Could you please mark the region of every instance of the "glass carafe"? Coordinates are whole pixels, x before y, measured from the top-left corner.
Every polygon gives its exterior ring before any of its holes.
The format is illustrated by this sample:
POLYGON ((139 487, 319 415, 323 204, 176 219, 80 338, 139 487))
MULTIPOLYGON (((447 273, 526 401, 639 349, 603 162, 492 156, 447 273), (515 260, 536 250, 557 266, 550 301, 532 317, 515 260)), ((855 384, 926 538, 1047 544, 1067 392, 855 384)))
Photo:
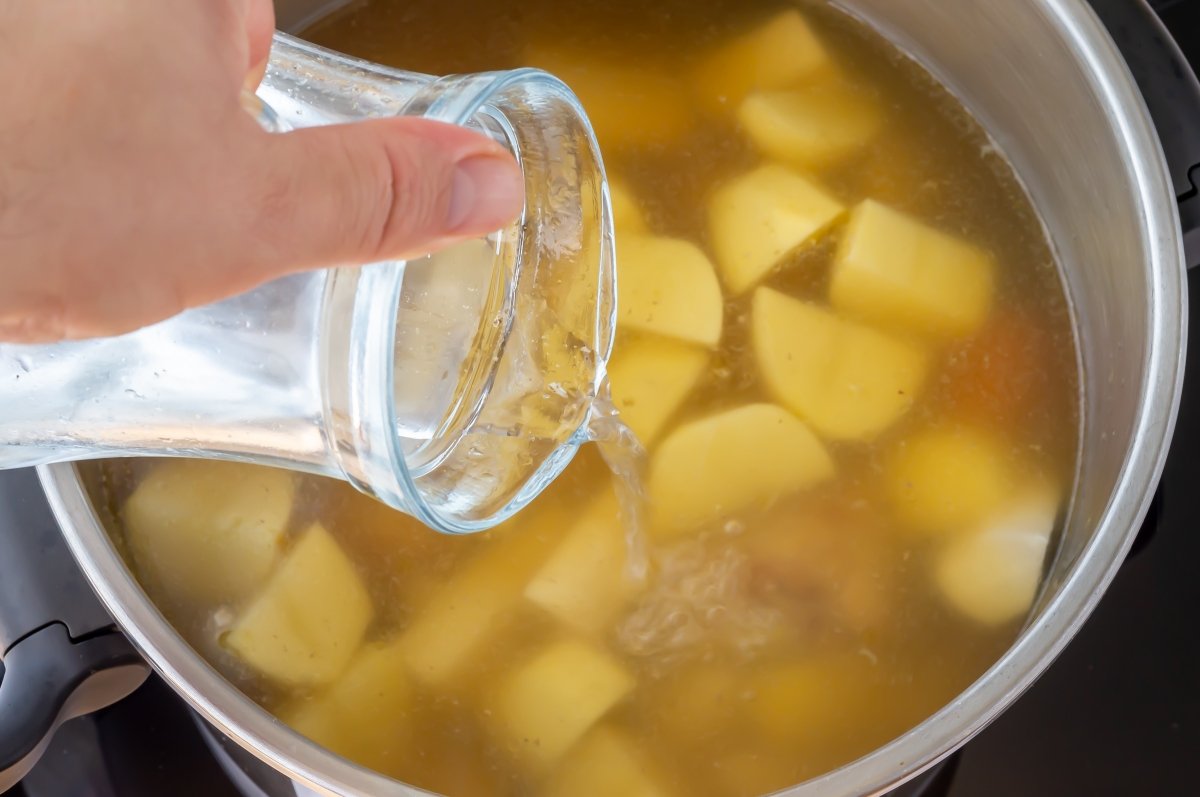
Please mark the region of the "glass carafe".
POLYGON ((121 337, 35 346, 0 344, 0 467, 127 455, 203 457, 247 461, 335 476, 443 532, 462 533, 487 528, 514 514, 561 472, 581 444, 610 352, 615 321, 615 286, 610 209, 599 150, 581 107, 565 86, 544 72, 524 70, 436 78, 380 67, 277 34, 269 68, 253 108, 271 131, 399 115, 421 116, 474 128, 499 141, 516 155, 525 176, 526 204, 521 219, 484 239, 461 244, 427 258, 297 274, 121 337))

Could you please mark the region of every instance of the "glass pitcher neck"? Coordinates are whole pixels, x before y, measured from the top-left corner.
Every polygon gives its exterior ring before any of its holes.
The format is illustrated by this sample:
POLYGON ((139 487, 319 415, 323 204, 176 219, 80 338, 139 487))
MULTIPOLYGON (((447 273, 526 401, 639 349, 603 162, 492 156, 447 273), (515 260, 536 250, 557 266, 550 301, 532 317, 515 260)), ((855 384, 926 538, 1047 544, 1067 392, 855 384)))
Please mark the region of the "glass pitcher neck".
POLYGON ((562 82, 533 69, 435 78, 363 62, 278 34, 256 108, 263 126, 272 132, 410 114, 468 127, 491 137, 515 154, 526 178, 526 206, 520 219, 487 238, 421 259, 300 274, 119 338, 36 347, 0 346, 0 468, 103 456, 164 455, 238 459, 340 477, 443 532, 464 533, 489 528, 519 510, 563 470, 580 443, 607 364, 615 325, 615 283, 611 213, 598 146, 579 103, 562 82))

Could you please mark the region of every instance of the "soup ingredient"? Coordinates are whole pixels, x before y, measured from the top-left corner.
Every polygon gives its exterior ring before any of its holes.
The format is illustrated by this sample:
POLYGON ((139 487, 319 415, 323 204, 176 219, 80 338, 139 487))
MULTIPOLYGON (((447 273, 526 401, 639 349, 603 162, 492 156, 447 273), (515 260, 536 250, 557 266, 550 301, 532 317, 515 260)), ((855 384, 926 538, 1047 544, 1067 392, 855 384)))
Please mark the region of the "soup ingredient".
POLYGON ((612 400, 622 420, 635 434, 644 447, 650 447, 657 439, 662 430, 699 382, 710 362, 710 354, 698 347, 660 338, 646 337, 636 340, 623 340, 614 353, 609 369, 612 400))
POLYGON ((526 53, 526 64, 548 71, 568 84, 581 101, 600 144, 605 150, 660 145, 679 138, 693 126, 694 115, 690 106, 684 99, 686 89, 671 73, 645 64, 632 64, 626 59, 598 57, 553 46, 535 46, 526 53))
POLYGON ((430 564, 437 562, 441 553, 440 535, 429 535, 427 527, 412 523, 410 518, 379 501, 354 501, 356 493, 334 493, 323 505, 321 515, 347 555, 358 564, 370 563, 371 567, 363 568, 368 573, 376 567, 382 567, 391 575, 385 589, 371 592, 376 601, 384 601, 389 605, 380 615, 393 615, 397 611, 405 612, 423 604, 433 590, 445 582, 441 572, 430 564), (335 527, 330 519, 339 517, 348 505, 355 507, 353 523, 337 522, 335 527))
POLYGON ((801 87, 783 91, 758 92, 749 95, 738 110, 738 120, 749 138, 764 155, 800 167, 822 167, 859 153, 872 141, 884 121, 877 100, 843 79, 828 79, 808 83, 801 87))
POLYGON ((621 328, 650 332, 710 347, 719 343, 723 324, 723 300, 714 268, 706 255, 694 244, 682 240, 660 237, 623 235, 618 250, 618 323, 621 328))
POLYGON ((618 178, 609 176, 608 185, 613 215, 614 228, 622 232, 635 233, 646 233, 648 229, 641 206, 629 188, 618 178))
POLYGON ((689 660, 729 655, 743 662, 786 635, 785 615, 759 600, 752 592, 747 556, 725 533, 694 535, 658 552, 657 569, 652 585, 641 596, 617 628, 616 641, 622 651, 640 659, 644 669, 662 676, 689 660))
POLYGON ((612 489, 607 489, 587 505, 548 559, 525 589, 525 597, 565 624, 581 632, 592 634, 602 633, 610 624, 638 586, 627 569, 627 535, 621 523, 617 497, 612 489))
POLYGON ((744 672, 730 663, 699 662, 678 669, 668 678, 661 679, 654 705, 654 713, 674 737, 694 743, 718 737, 724 729, 735 723, 750 693, 745 683, 744 672))
POLYGON ((934 428, 900 443, 885 467, 889 482, 889 491, 897 517, 913 532, 925 536, 951 536, 970 533, 983 521, 1003 505, 1013 492, 1013 477, 1005 450, 991 435, 974 429, 960 428, 934 428))
POLYGON ((1029 610, 1041 579, 1045 556, 1058 514, 1059 498, 1057 493, 1044 485, 1030 489, 980 530, 953 540, 940 554, 936 567, 936 581, 947 601, 968 618, 985 625, 1000 625, 1020 618, 1029 610))
POLYGON ((814 240, 841 218, 845 210, 844 206, 800 173, 776 164, 768 164, 748 173, 718 189, 710 203, 710 230, 711 242, 724 284, 733 295, 742 294, 760 282, 793 251, 814 240))
POLYGON ((564 761, 543 793, 548 797, 651 797, 665 797, 670 793, 659 784, 647 758, 625 734, 609 726, 600 726, 587 735, 564 761))
POLYGON ((540 771, 561 758, 585 733, 634 688, 636 679, 615 659, 600 648, 576 640, 568 639, 550 644, 503 679, 497 692, 493 715, 510 748, 523 760, 540 771))
POLYGON ((786 605, 795 627, 804 635, 817 636, 823 627, 862 632, 874 628, 883 628, 893 619, 893 593, 897 585, 892 566, 900 554, 888 540, 888 527, 875 508, 842 494, 835 500, 827 496, 818 500, 807 495, 797 500, 784 517, 749 524, 743 543, 750 562, 752 584, 756 594, 776 605, 786 605))
POLYGON ((373 614, 370 598, 354 566, 328 531, 319 523, 313 523, 302 535, 261 592, 234 623, 222 640, 228 650, 261 673, 283 684, 300 685, 324 685, 343 672, 363 638, 373 614))
POLYGON ((869 656, 856 652, 838 652, 790 662, 769 664, 750 677, 750 687, 755 698, 749 703, 751 721, 769 737, 784 743, 799 744, 801 749, 820 743, 824 739, 850 731, 851 718, 872 701, 868 686, 876 679, 872 671, 878 666, 869 656))
POLYGON ((150 471, 125 503, 123 511, 127 543, 141 577, 170 587, 180 600, 213 603, 236 602, 246 597, 268 577, 281 555, 294 500, 296 478, 289 472, 234 463, 179 459, 160 462, 150 471))
POLYGON ((708 56, 693 73, 693 86, 697 98, 711 110, 735 110, 746 94, 754 90, 784 88, 817 75, 831 67, 831 59, 824 45, 799 11, 790 9, 778 14, 761 25, 721 46, 708 56))
POLYGON ((978 247, 943 233, 919 221, 871 200, 865 200, 853 211, 831 276, 830 299, 836 309, 881 324, 939 336, 965 336, 980 328, 992 304, 994 267, 990 256, 978 247))
POLYGON ((747 509, 761 507, 782 496, 808 487, 834 476, 834 465, 825 448, 806 425, 782 408, 769 404, 753 404, 713 415, 681 426, 662 442, 651 462, 647 490, 655 531, 664 537, 698 530, 713 521, 747 509))
POLYGON ((545 556, 545 545, 540 530, 553 529, 566 520, 553 503, 538 516, 525 519, 533 525, 523 534, 511 534, 511 524, 495 532, 500 538, 460 569, 450 580, 432 594, 428 604, 409 626, 401 638, 405 659, 412 673, 424 683, 443 687, 456 678, 481 650, 502 633, 521 597, 524 585, 545 556))
POLYGON ((870 440, 891 426, 910 409, 924 381, 928 358, 922 350, 864 326, 840 319, 833 313, 814 304, 794 299, 770 288, 759 288, 754 296, 752 314, 753 347, 761 376, 773 397, 812 425, 817 433, 834 440, 870 440))
POLYGON ((402 649, 393 642, 367 644, 360 649, 343 675, 327 688, 315 695, 295 698, 280 709, 279 716, 291 727, 340 755, 353 758, 368 767, 384 770, 408 751, 406 743, 414 692, 401 655, 402 649))
POLYGON ((1044 323, 1019 309, 998 307, 978 334, 965 341, 949 353, 946 378, 949 401, 961 414, 979 423, 1017 423, 1045 405, 1051 380, 1046 359, 1052 350, 1051 337, 1044 323))

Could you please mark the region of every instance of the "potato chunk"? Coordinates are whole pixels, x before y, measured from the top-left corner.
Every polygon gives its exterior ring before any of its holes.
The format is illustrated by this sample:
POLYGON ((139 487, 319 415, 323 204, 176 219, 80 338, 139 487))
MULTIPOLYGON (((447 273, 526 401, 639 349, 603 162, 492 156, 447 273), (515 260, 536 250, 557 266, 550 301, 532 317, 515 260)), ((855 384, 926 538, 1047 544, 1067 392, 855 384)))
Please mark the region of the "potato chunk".
POLYGON ((398 647, 395 643, 377 644, 361 647, 344 674, 325 690, 312 697, 294 699, 280 710, 279 717, 292 728, 342 756, 376 770, 387 772, 396 770, 397 765, 408 751, 409 713, 413 701, 412 686, 398 647))
POLYGON ((695 120, 692 109, 685 99, 686 86, 665 69, 644 65, 631 65, 627 58, 601 57, 582 52, 573 52, 557 46, 535 46, 526 53, 527 64, 550 72, 568 84, 581 101, 601 145, 605 150, 665 144, 679 138, 691 129, 695 120))
POLYGON ((265 580, 280 557, 294 498, 294 477, 286 471, 236 463, 178 459, 157 464, 141 482, 123 508, 125 539, 140 575, 171 598, 210 605, 241 600, 265 580))
POLYGON ((870 143, 882 125, 883 117, 876 101, 841 79, 817 81, 791 90, 759 92, 749 95, 738 109, 738 119, 750 139, 762 154, 796 166, 813 168, 827 166, 859 152, 870 143))
POLYGON ((718 189, 711 200, 709 217, 711 241, 724 284, 735 295, 743 293, 758 283, 790 253, 813 240, 839 220, 845 212, 844 206, 800 174, 780 165, 765 165, 718 189))
POLYGON ((608 184, 613 215, 614 228, 619 232, 638 234, 647 232, 648 228, 641 208, 636 198, 626 185, 617 178, 609 177, 608 184))
POLYGON ((718 112, 723 109, 735 110, 745 95, 754 90, 785 88, 817 75, 830 68, 833 62, 816 34, 798 10, 788 10, 778 14, 758 27, 721 46, 702 61, 693 74, 693 88, 696 95, 707 108, 718 112))
POLYGON ((1012 494, 1013 478, 1007 453, 1000 443, 987 434, 969 429, 932 429, 900 444, 886 465, 890 497, 898 517, 913 532, 923 536, 953 536, 972 532, 1012 494))
POLYGON ((927 368, 926 355, 919 349, 864 326, 844 321, 829 311, 764 287, 755 293, 752 314, 752 339, 760 372, 773 397, 812 425, 819 434, 837 440, 870 440, 892 425, 909 410, 923 382, 927 368))
POLYGON ((503 679, 495 696, 493 716, 515 753, 535 769, 542 770, 562 757, 589 729, 634 688, 635 679, 618 661, 601 649, 576 640, 565 640, 550 644, 503 679))
POLYGON ((613 489, 606 489, 603 494, 586 506, 578 519, 525 589, 525 597, 568 626, 585 633, 596 633, 605 629, 614 616, 636 591, 638 585, 627 567, 628 544, 620 516, 618 502, 613 489))
POLYGON ((243 661, 266 676, 282 684, 315 686, 328 683, 342 673, 359 646, 372 617, 370 598, 354 566, 331 535, 319 523, 314 523, 304 533, 260 593, 222 638, 224 646, 243 661))
POLYGON ((653 333, 711 347, 719 342, 723 324, 723 299, 713 265, 698 247, 687 241, 658 237, 627 235, 620 239, 618 250, 618 322, 621 327, 653 333))
POLYGON ((414 676, 426 684, 437 687, 448 687, 486 645, 505 629, 507 621, 521 600, 523 587, 543 560, 548 549, 545 532, 556 528, 567 519, 556 504, 526 509, 520 527, 505 527, 501 536, 456 572, 454 576, 431 595, 426 608, 403 633, 400 642, 405 660, 414 676))
POLYGON ((747 703, 745 676, 738 663, 718 662, 709 663, 701 662, 680 669, 658 684, 652 709, 663 732, 688 742, 704 742, 718 737, 737 722, 747 703))
POLYGON ((621 418, 637 436, 642 445, 648 447, 653 444, 662 430, 702 377, 709 362, 709 354, 698 347, 660 338, 648 337, 624 342, 617 347, 609 368, 612 398, 621 418))
POLYGON ((543 794, 549 797, 665 797, 668 793, 660 784, 647 759, 624 733, 606 726, 601 726, 589 733, 562 763, 550 780, 543 794))
POLYGON ((829 296, 835 308, 870 321, 936 336, 966 336, 980 327, 991 308, 994 266, 990 255, 975 246, 945 234, 872 200, 866 200, 854 210, 834 265, 829 296))
POLYGON ((857 652, 833 654, 770 665, 750 675, 748 687, 755 697, 749 709, 753 721, 768 737, 793 748, 807 748, 837 735, 854 734, 869 705, 877 701, 876 683, 883 674, 877 664, 857 652))
POLYGON ((831 477, 835 466, 821 443, 803 422, 782 408, 769 404, 754 404, 723 412, 683 426, 662 442, 652 460, 648 480, 648 494, 655 532, 665 535, 677 534, 740 511, 757 507, 831 477))
POLYGON ((1058 515, 1059 499, 1056 492, 1045 486, 1027 491, 979 531, 953 540, 941 553, 936 565, 935 579, 948 603, 970 619, 985 625, 1000 625, 1020 618, 1028 611, 1036 595, 1050 538, 1058 515))

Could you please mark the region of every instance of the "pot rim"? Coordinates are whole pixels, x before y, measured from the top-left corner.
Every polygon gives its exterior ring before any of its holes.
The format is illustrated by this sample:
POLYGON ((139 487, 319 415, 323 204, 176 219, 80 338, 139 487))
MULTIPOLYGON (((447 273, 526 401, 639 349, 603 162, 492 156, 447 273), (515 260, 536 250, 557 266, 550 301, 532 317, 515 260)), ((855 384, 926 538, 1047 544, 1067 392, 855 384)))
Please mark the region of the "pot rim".
MULTIPOLYGON (((1003 656, 967 690, 915 728, 868 754, 833 771, 778 793, 787 797, 823 795, 879 795, 926 770, 964 744, 1004 711, 1055 659, 1091 613, 1122 562, 1147 511, 1163 469, 1180 402, 1186 344, 1187 298, 1182 239, 1165 157, 1144 100, 1114 42, 1084 0, 1043 0, 1045 15, 1063 33, 1075 57, 1085 66, 1094 91, 1105 103, 1124 146, 1128 165, 1142 203, 1144 244, 1148 253, 1148 360, 1138 404, 1136 429, 1116 486, 1093 535, 1058 592, 1003 656)), ((112 545, 73 465, 58 464, 39 467, 42 483, 71 550, 105 607, 149 662, 203 717, 265 762, 319 793, 412 797, 431 794, 349 762, 288 728, 244 695, 193 650, 150 602, 112 545)))

